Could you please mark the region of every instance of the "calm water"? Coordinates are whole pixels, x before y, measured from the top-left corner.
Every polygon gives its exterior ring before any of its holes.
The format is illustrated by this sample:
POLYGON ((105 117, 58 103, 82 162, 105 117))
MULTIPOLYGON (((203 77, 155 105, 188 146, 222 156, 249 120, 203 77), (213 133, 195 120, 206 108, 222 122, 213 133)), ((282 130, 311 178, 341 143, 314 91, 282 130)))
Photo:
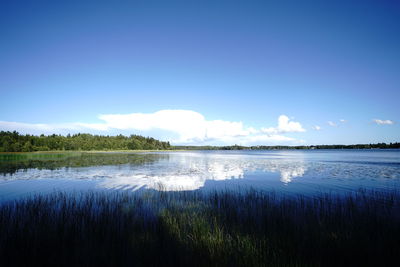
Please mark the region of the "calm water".
POLYGON ((392 190, 400 187, 400 150, 303 150, 301 151, 212 151, 141 153, 88 153, 0 154, 0 200, 7 200, 37 193, 47 193, 57 191, 106 190, 127 190, 131 191, 158 190, 176 191, 181 190, 220 190, 252 187, 262 190, 272 190, 284 193, 316 194, 322 191, 347 192, 361 188, 381 190, 392 190))

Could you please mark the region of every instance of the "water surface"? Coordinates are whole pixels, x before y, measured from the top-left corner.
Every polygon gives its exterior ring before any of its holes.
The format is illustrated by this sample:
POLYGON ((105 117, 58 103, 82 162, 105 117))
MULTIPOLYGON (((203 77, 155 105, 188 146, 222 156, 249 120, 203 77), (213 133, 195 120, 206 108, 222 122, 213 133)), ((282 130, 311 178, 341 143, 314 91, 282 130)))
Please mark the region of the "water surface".
POLYGON ((400 151, 396 150, 294 150, 274 151, 197 151, 146 153, 54 153, 0 154, 0 199, 11 199, 31 194, 59 191, 112 190, 126 190, 136 192, 150 190, 180 191, 185 190, 219 190, 243 188, 253 188, 288 193, 316 194, 321 192, 349 192, 360 188, 382 190, 392 190, 400 187, 400 151))

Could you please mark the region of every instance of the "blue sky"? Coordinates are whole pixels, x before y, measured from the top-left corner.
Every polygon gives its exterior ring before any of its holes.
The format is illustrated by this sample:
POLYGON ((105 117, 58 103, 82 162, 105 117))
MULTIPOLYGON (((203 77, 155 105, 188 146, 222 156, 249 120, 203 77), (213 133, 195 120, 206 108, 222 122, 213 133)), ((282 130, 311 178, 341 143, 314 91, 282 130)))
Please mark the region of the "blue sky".
POLYGON ((400 48, 400 4, 396 1, 97 1, 48 1, 0 1, 0 130, 12 130, 36 134, 88 132, 102 134, 143 134, 180 144, 343 144, 400 141, 400 48))

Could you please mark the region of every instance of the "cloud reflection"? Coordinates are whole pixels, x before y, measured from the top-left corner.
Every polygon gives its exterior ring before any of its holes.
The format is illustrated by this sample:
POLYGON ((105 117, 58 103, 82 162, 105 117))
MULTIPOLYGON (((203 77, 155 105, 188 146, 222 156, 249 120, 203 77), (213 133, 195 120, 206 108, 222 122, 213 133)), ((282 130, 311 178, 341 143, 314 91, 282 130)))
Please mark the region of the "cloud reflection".
POLYGON ((299 177, 303 176, 306 170, 305 167, 300 166, 292 168, 284 169, 283 169, 279 172, 281 172, 281 177, 280 181, 286 184, 291 182, 293 177, 299 177))
MULTIPOLYGON (((221 153, 191 153, 178 153, 160 154, 158 159, 141 164, 126 164, 80 167, 64 167, 52 170, 34 168, 19 170, 12 174, 2 176, 3 180, 20 180, 53 179, 83 180, 94 181, 99 188, 124 190, 150 189, 171 191, 194 190, 204 187, 207 181, 224 181, 242 179, 247 175, 257 172, 258 177, 263 177, 260 173, 265 173, 265 178, 274 177, 278 172, 280 181, 285 184, 292 182, 293 178, 303 176, 306 170, 305 164, 300 157, 288 157, 257 155, 221 153)), ((249 180, 245 182, 253 182, 249 180)))
POLYGON ((280 173, 280 181, 286 184, 291 182, 293 178, 303 176, 306 170, 304 162, 298 160, 294 161, 281 159, 260 159, 244 157, 237 155, 212 155, 199 157, 195 155, 173 155, 168 162, 161 162, 150 167, 148 166, 144 169, 137 170, 132 173, 128 172, 124 172, 111 178, 105 179, 98 184, 102 188, 113 189, 136 190, 141 188, 150 189, 171 191, 190 190, 195 190, 204 187, 206 180, 219 181, 244 178, 246 173, 250 173, 256 171, 280 173))

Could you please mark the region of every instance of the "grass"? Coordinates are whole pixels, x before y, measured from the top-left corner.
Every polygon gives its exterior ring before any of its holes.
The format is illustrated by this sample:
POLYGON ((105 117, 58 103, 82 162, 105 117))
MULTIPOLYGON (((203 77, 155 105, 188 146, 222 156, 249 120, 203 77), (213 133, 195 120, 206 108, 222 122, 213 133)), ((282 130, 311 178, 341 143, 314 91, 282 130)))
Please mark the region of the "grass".
POLYGON ((118 193, 87 193, 39 195, 11 202, 0 204, 0 266, 172 266, 389 266, 396 261, 400 252, 400 193, 396 191, 390 192, 381 192, 360 190, 344 197, 326 194, 313 198, 302 196, 289 197, 261 191, 248 190, 240 193, 230 191, 209 193, 193 192, 153 192, 140 194, 118 193))

